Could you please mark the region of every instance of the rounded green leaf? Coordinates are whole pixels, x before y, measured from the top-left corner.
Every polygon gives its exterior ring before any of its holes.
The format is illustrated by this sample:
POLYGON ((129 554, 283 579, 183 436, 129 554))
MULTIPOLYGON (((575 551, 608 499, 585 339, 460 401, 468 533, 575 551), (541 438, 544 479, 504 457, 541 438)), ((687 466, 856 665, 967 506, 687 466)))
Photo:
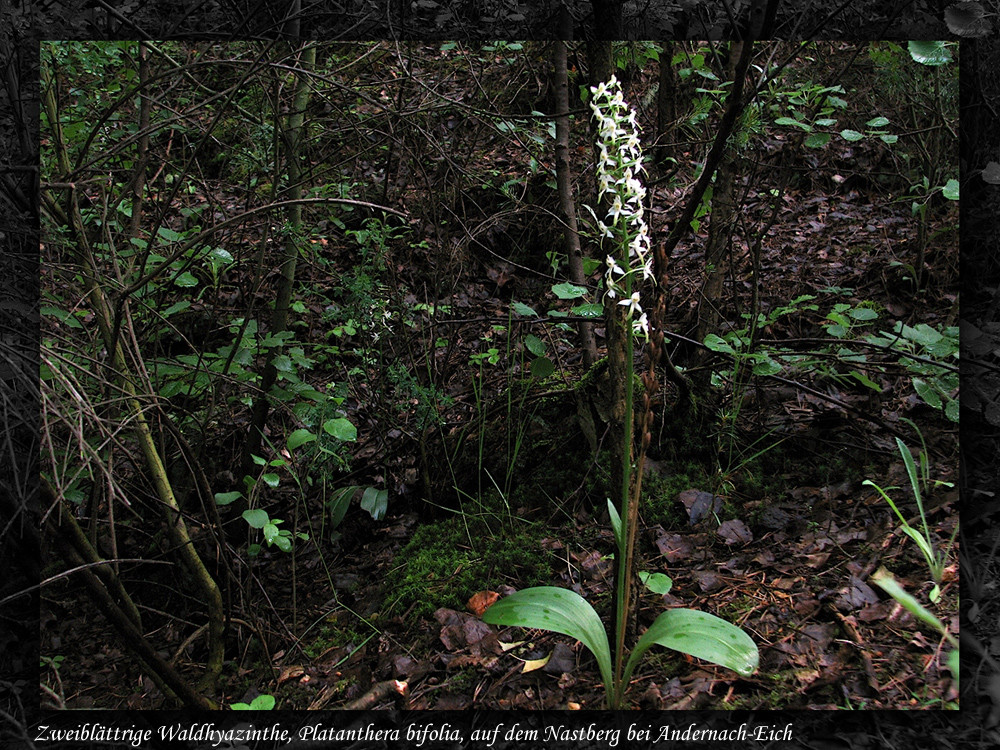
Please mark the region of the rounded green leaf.
POLYGON ((946 199, 955 201, 959 200, 960 194, 960 185, 957 179, 949 179, 947 183, 943 186, 942 193, 946 199))
POLYGON ((879 116, 869 120, 866 124, 868 127, 875 128, 883 127, 889 124, 889 119, 883 116, 879 116))
POLYGON ((850 141, 859 141, 863 139, 863 134, 857 131, 849 129, 845 129, 840 132, 841 137, 845 140, 850 141))
POLYGON ((812 133, 805 139, 805 146, 809 148, 821 148, 826 146, 831 140, 831 135, 827 133, 812 133))
POLYGON ((912 382, 914 389, 923 401, 933 408, 938 409, 942 408, 942 403, 941 395, 929 384, 921 378, 913 377, 912 382))
POLYGON ((959 423, 960 413, 960 403, 958 399, 949 399, 946 405, 945 412, 946 415, 949 420, 955 423, 959 423))
POLYGON ((546 357, 538 357, 531 362, 530 367, 532 376, 539 379, 543 379, 551 375, 554 371, 554 366, 550 360, 546 357))
POLYGON ((587 292, 586 287, 577 286, 567 282, 553 285, 552 290, 555 295, 561 299, 575 299, 584 296, 587 292))
POLYGON ((542 357, 545 353, 546 348, 543 341, 533 334, 530 334, 525 337, 525 346, 531 353, 537 357, 542 357))
POLYGON ((287 438, 287 446, 290 451, 292 451, 304 444, 310 442, 317 440, 317 436, 307 429, 302 428, 295 431, 287 438))
POLYGON ((520 590, 498 601, 488 608, 481 619, 489 624, 541 629, 566 635, 579 641, 595 655, 606 690, 610 691, 613 678, 610 648, 604 625, 594 609, 584 598, 570 590, 555 587, 544 586, 520 590))
POLYGON ((357 429, 347 418, 334 418, 326 421, 323 425, 324 430, 335 438, 339 440, 352 442, 357 440, 357 429))
POLYGON ((236 261, 230 252, 222 248, 217 247, 209 250, 209 258, 222 264, 229 264, 236 261))
POLYGON ((238 491, 222 493, 217 493, 213 496, 217 505, 222 506, 228 505, 240 498, 242 496, 242 492, 238 491))
POLYGON ((603 315, 603 307, 601 304, 593 303, 586 303, 573 307, 571 312, 575 315, 583 317, 598 318, 603 315))
POLYGON ((647 571, 640 571, 638 575, 643 584, 654 594, 663 595, 669 593, 672 587, 672 579, 664 573, 651 573, 647 571))
POLYGON ((267 694, 263 694, 257 696, 252 702, 249 707, 252 710, 272 710, 275 705, 275 697, 267 694))
POLYGON ((753 374, 760 376, 767 376, 774 375, 782 371, 782 365, 769 357, 768 357, 754 365, 753 370, 753 374))
POLYGON ((706 347, 713 351, 722 352, 731 354, 735 353, 729 343, 716 334, 708 334, 705 338, 704 343, 706 347))
POLYGON ((878 318, 878 312, 872 308, 866 307, 858 307, 850 310, 849 313, 850 317, 856 320, 863 321, 870 321, 878 318))
POLYGON ((252 528, 261 529, 270 522, 267 512, 261 509, 251 509, 243 512, 242 516, 252 528))
POLYGON ((189 272, 185 271, 177 276, 174 280, 174 285, 184 288, 194 287, 198 285, 198 281, 196 277, 189 272))
POLYGON ((912 59, 921 64, 929 66, 941 66, 949 63, 952 59, 952 55, 945 45, 944 41, 909 41, 908 45, 908 49, 912 59))
POLYGON ((537 312, 530 307, 520 302, 513 302, 511 306, 514 313, 524 316, 537 317, 537 312))
POLYGON ((759 651, 749 635, 737 626, 711 614, 691 609, 671 609, 661 614, 639 640, 632 653, 622 677, 627 681, 642 655, 652 646, 657 644, 731 669, 744 676, 749 676, 757 669, 759 662, 759 651))

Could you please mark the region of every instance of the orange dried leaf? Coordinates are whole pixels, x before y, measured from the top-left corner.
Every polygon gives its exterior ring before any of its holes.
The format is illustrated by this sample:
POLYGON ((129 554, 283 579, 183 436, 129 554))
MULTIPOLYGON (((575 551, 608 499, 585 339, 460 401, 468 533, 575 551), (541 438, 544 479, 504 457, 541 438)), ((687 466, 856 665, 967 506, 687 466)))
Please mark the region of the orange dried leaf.
POLYGON ((483 590, 473 595, 467 602, 467 609, 478 617, 482 617, 487 608, 497 601, 501 597, 498 592, 487 590, 483 590))

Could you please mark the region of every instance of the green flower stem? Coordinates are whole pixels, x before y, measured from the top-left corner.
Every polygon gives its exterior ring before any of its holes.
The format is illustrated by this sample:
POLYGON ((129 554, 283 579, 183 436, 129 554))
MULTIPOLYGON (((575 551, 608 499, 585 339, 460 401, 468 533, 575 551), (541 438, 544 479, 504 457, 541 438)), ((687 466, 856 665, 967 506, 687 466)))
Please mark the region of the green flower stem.
MULTIPOLYGON (((632 497, 631 487, 632 483, 634 420, 633 414, 634 394, 633 364, 634 360, 634 338, 628 316, 622 316, 623 334, 625 338, 623 371, 625 375, 624 390, 624 421, 621 451, 622 471, 621 501, 622 543, 619 551, 620 561, 616 576, 617 600, 615 631, 615 687, 611 709, 618 709, 626 691, 622 675, 625 663, 625 646, 628 618, 631 607, 633 556, 637 515, 637 504, 632 497)), ((627 243, 622 243, 620 264, 627 264, 629 251, 627 243)), ((632 293, 632 274, 627 274, 624 280, 626 297, 632 293)), ((617 309, 611 315, 617 316, 617 309)))

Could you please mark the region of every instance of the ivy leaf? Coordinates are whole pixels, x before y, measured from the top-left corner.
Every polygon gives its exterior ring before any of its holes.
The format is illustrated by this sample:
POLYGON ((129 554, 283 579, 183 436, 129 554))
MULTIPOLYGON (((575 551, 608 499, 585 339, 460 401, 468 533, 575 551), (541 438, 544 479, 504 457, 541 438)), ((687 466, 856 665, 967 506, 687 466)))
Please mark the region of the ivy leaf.
POLYGON ((782 370, 782 365, 769 357, 764 360, 753 367, 753 374, 760 376, 768 376, 776 374, 782 370))
POLYGON ((955 201, 959 200, 960 194, 960 185, 957 179, 949 179, 942 189, 942 194, 946 199, 955 201))
POLYGON ((827 133, 812 133, 806 138, 805 143, 806 147, 811 148, 821 148, 826 146, 831 140, 831 135, 827 133))
POLYGON ((296 371, 291 360, 287 355, 279 355, 273 358, 272 363, 277 371, 286 373, 296 371))
POLYGON ((849 313, 850 317, 860 321, 869 321, 878 318, 878 312, 872 308, 864 307, 852 308, 849 313))

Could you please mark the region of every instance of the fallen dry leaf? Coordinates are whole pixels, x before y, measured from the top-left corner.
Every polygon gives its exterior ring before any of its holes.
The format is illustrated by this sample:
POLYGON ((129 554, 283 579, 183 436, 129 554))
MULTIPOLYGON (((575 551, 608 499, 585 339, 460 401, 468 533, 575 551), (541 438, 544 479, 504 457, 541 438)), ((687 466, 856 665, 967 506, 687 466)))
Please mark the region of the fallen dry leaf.
POLYGON ((282 669, 277 679, 277 684, 280 685, 287 681, 301 676, 305 671, 304 667, 299 665, 289 666, 282 669))
POLYGON ((494 603, 500 598, 500 594, 496 592, 487 590, 476 592, 467 602, 467 609, 478 617, 482 617, 486 609, 494 603))
POLYGON ((535 671, 545 667, 551 657, 551 652, 547 655, 540 659, 525 660, 523 664, 522 671, 524 673, 535 671))

